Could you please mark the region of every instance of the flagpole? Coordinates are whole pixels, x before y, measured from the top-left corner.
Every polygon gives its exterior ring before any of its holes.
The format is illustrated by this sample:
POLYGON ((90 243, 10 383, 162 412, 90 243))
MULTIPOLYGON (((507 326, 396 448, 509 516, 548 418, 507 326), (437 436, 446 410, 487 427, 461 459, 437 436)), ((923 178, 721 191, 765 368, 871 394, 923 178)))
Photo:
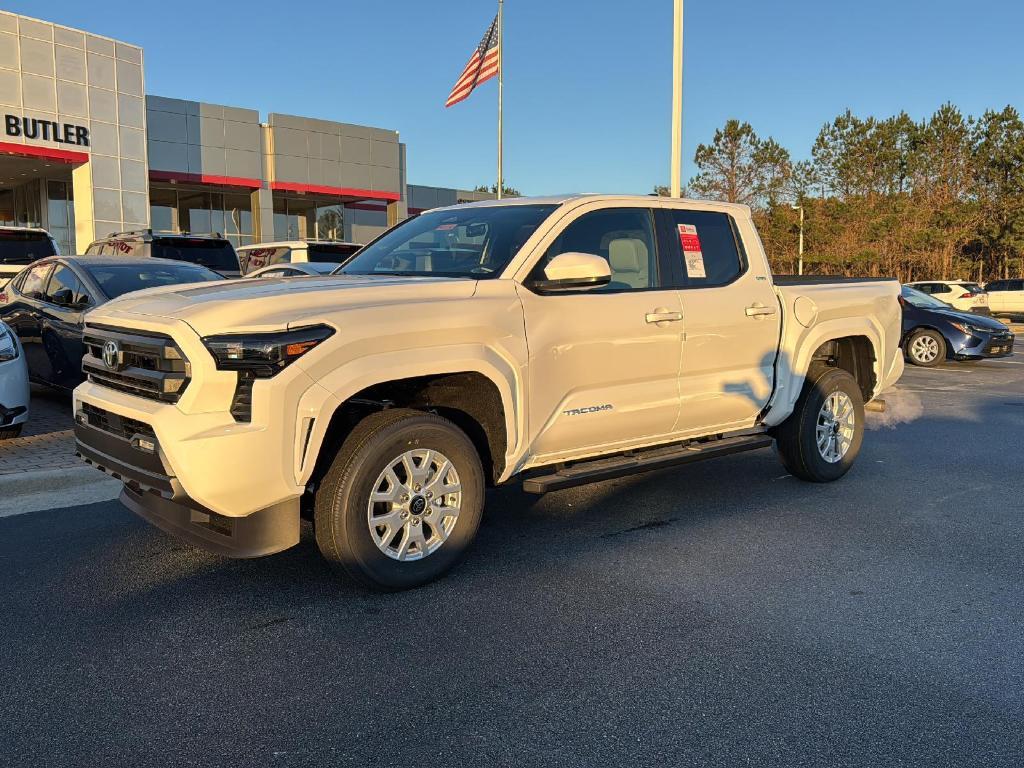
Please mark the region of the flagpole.
POLYGON ((498 133, 497 156, 497 198, 501 199, 503 195, 503 73, 503 55, 504 51, 503 36, 503 0, 498 0, 498 43, 499 47, 498 62, 498 133))
POLYGON ((681 197, 682 113, 682 105, 683 91, 682 87, 683 65, 683 0, 674 0, 673 73, 672 122, 671 133, 671 184, 670 193, 672 197, 681 197))

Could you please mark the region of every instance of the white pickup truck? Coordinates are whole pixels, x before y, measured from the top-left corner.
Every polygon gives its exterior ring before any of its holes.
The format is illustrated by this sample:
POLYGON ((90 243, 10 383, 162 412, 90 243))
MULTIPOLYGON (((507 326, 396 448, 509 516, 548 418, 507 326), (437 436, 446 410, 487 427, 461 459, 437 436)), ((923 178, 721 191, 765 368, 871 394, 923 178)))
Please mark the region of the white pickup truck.
POLYGON ((790 473, 819 483, 842 477, 858 454, 864 431, 864 405, 901 376, 899 285, 892 280, 773 280, 749 210, 742 206, 653 197, 586 195, 482 202, 434 210, 394 227, 350 259, 337 275, 162 288, 131 294, 95 309, 87 317, 83 382, 74 395, 77 447, 84 460, 124 481, 122 503, 156 525, 209 550, 240 558, 268 555, 298 543, 301 518, 312 519, 320 552, 364 584, 385 590, 412 587, 441 575, 464 554, 479 529, 486 487, 521 479, 527 491, 538 492, 770 446, 773 442, 790 473))

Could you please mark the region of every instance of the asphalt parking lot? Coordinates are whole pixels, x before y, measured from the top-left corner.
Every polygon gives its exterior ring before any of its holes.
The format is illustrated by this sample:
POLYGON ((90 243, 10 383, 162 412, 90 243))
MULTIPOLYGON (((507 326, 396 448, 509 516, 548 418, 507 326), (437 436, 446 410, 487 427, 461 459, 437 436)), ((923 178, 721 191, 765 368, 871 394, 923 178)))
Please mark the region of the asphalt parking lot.
POLYGON ((330 573, 320 561, 308 530, 301 547, 266 560, 234 562, 184 547, 110 502, 0 518, 0 648, 0 754, 5 765, 383 765, 1019 766, 1024 749, 1024 504, 1020 498, 1024 433, 1024 353, 1006 360, 908 371, 885 416, 875 416, 858 463, 845 480, 826 486, 805 485, 786 475, 770 450, 534 498, 508 488, 492 493, 479 540, 466 564, 439 583, 400 595, 373 595, 330 573))

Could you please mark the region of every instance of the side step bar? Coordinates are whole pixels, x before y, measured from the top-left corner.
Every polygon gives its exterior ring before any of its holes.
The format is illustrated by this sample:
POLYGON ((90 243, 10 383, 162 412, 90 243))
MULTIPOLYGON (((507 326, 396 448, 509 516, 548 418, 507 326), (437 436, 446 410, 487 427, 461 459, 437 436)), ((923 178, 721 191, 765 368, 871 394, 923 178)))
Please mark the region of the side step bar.
POLYGON ((762 434, 725 438, 706 442, 647 449, 611 457, 583 461, 564 466, 553 473, 528 478, 523 481, 524 492, 539 494, 585 484, 699 461, 769 447, 773 442, 773 438, 762 434))

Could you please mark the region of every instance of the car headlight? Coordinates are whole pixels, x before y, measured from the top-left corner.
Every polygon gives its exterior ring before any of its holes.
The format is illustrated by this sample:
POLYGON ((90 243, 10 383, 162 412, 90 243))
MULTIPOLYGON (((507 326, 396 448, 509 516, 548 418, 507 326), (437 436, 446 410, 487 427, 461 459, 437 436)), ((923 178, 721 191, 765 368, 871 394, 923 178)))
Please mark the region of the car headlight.
POLYGON ((0 362, 6 362, 18 358, 18 348, 16 343, 10 332, 5 329, 0 329, 0 362))
POLYGON ((965 323, 951 321, 950 324, 962 332, 971 335, 982 335, 994 333, 993 329, 982 328, 965 323))
POLYGON ((253 378, 270 378, 334 334, 334 329, 325 325, 316 325, 290 331, 264 334, 237 334, 206 337, 203 342, 213 357, 219 370, 236 371, 250 374, 253 378))

